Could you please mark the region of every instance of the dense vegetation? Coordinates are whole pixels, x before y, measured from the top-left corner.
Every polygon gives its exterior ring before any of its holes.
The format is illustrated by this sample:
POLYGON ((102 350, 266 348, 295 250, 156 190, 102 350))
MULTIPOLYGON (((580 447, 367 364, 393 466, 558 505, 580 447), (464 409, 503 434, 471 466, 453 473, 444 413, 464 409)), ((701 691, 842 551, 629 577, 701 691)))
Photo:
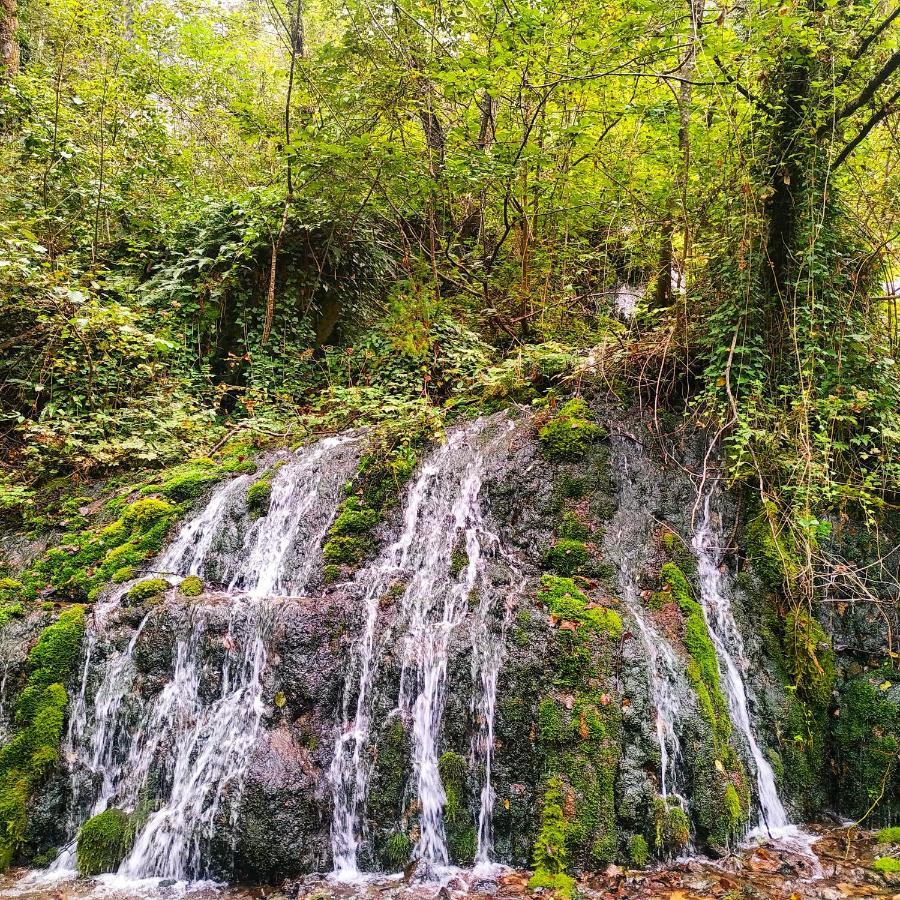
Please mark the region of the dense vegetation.
MULTIPOLYGON (((582 398, 605 398, 637 411, 667 450, 686 429, 703 428, 741 496, 746 549, 780 619, 772 630, 795 696, 796 750, 787 779, 818 764, 835 676, 833 655, 812 611, 824 583, 863 584, 828 547, 836 523, 859 521, 875 534, 896 509, 900 489, 897 285, 900 280, 900 9, 885 0, 753 0, 737 5, 653 0, 463 1, 274 0, 258 3, 4 0, 0 7, 0 525, 35 534, 53 529, 59 544, 0 586, 3 622, 43 595, 68 604, 90 603, 110 581, 129 581, 159 548, 175 518, 216 479, 247 469, 252 441, 290 442, 352 424, 382 425, 326 540, 327 577, 336 579, 368 555, 374 531, 425 447, 449 419, 517 402, 545 406, 539 438, 548 461, 573 461, 603 436, 582 398), (100 480, 114 497, 92 510, 100 480)), ((560 772, 582 776, 589 824, 564 821, 560 784, 548 782, 537 854, 538 880, 559 887, 573 846, 598 867, 613 859, 611 847, 564 837, 565 828, 599 829, 611 814, 608 737, 621 727, 582 671, 560 671, 589 745, 572 750, 574 716, 544 699, 541 738, 560 772)), ((83 609, 76 604, 46 628, 29 659, 30 677, 15 709, 14 736, 0 755, 1 867, 22 843, 28 792, 55 761, 83 609)), ((583 525, 569 514, 547 556, 541 597, 553 614, 576 623, 568 653, 608 655, 623 626, 611 610, 594 608, 572 576, 593 574, 583 525)), ((671 546, 658 585, 685 617, 690 682, 702 701, 709 750, 743 784, 710 638, 671 546)), ((861 682, 846 702, 860 712, 833 725, 848 780, 870 790, 897 746, 851 751, 894 715, 871 684, 861 682)), ((125 850, 127 826, 110 810, 77 847, 83 871, 99 871, 125 850)), ((686 825, 664 804, 652 835, 633 835, 633 860, 684 846, 686 825)), ((728 820, 709 814, 710 841, 724 845, 747 817, 748 798, 731 785, 728 820)), ((255 517, 269 510, 270 480, 259 479, 248 502, 255 517)), ((131 588, 135 604, 166 589, 157 578, 131 588)), ((200 579, 181 585, 185 597, 202 592, 200 579)), ((453 759, 443 772, 452 799, 453 759)))

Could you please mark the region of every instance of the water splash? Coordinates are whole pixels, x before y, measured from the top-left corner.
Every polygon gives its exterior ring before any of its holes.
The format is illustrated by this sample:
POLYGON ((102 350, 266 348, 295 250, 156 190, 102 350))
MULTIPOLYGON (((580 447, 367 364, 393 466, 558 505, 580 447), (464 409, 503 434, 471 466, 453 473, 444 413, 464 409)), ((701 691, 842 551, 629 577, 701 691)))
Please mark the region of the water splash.
MULTIPOLYGON (((122 585, 110 599, 98 605, 88 633, 85 666, 71 716, 66 748, 74 772, 90 772, 101 783, 86 804, 80 780, 74 777, 73 834, 79 822, 112 806, 140 813, 144 821, 120 870, 122 877, 191 880, 208 875, 208 847, 228 810, 233 834, 244 777, 261 725, 268 642, 277 618, 278 605, 258 595, 277 589, 297 594, 314 578, 321 563, 321 544, 342 496, 345 479, 356 463, 356 437, 329 438, 287 457, 272 477, 272 496, 268 514, 249 524, 242 505, 252 478, 242 475, 216 488, 205 507, 183 527, 152 569, 176 576, 241 571, 227 580, 231 588, 223 595, 194 602, 176 628, 173 673, 159 692, 139 705, 129 702, 136 682, 135 653, 146 630, 163 607, 155 607, 143 619, 124 648, 109 654, 99 687, 91 701, 89 677, 99 645, 111 645, 117 625, 115 614, 129 585, 122 585)), ((59 855, 53 867, 59 873, 73 868, 74 842, 59 855)))
POLYGON ((474 710, 478 729, 472 753, 481 773, 478 861, 490 860, 492 788, 490 784, 496 683, 502 652, 490 626, 502 595, 508 600, 525 586, 514 561, 485 522, 480 497, 487 461, 515 426, 512 421, 497 417, 478 421, 450 433, 447 442, 428 458, 407 492, 401 534, 371 566, 360 572, 356 583, 365 586, 366 620, 356 653, 359 679, 348 685, 331 771, 333 799, 332 846, 336 876, 349 880, 358 876, 358 853, 364 838, 364 810, 369 776, 365 750, 369 741, 373 678, 379 663, 375 637, 379 599, 391 585, 403 584, 398 608, 403 654, 398 710, 412 726, 412 767, 420 814, 415 856, 439 866, 449 863, 443 817, 446 800, 438 766, 450 640, 469 618, 473 650, 474 710), (501 591, 489 575, 495 563, 510 573, 507 590, 501 591), (355 690, 356 704, 349 702, 355 690), (457 564, 464 552, 465 563, 457 564))
POLYGON ((789 826, 789 819, 779 796, 772 767, 766 759, 758 743, 751 717, 744 674, 750 666, 741 635, 734 618, 725 577, 719 566, 722 550, 721 539, 714 523, 711 503, 714 487, 704 497, 702 516, 694 532, 692 546, 697 559, 702 609, 723 677, 723 687, 728 701, 731 718, 741 733, 752 758, 756 773, 757 795, 762 826, 774 833, 789 826))

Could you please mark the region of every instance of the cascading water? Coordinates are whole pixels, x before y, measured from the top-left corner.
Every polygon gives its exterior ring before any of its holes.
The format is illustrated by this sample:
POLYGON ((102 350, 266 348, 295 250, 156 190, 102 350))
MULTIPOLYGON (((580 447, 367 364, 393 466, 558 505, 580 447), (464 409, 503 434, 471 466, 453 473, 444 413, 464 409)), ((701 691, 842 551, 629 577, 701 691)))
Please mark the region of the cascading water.
POLYGON ((331 522, 335 499, 355 465, 355 454, 346 452, 357 445, 357 436, 350 434, 324 439, 299 453, 279 456, 271 463, 271 491, 268 512, 247 526, 240 501, 253 478, 241 475, 219 489, 199 516, 184 526, 156 566, 160 571, 181 574, 202 574, 226 586, 229 592, 247 594, 252 597, 293 596, 303 591, 320 563, 319 547, 331 522))
POLYGON ((723 687, 727 697, 732 721, 740 731, 752 758, 756 772, 757 792, 761 820, 759 825, 773 833, 789 826, 789 819, 778 794, 773 770, 758 744, 749 708, 744 674, 749 666, 743 641, 734 618, 725 577, 720 568, 719 562, 722 552, 721 540, 713 523, 712 500, 714 488, 705 494, 702 516, 694 532, 692 546, 697 559, 702 609, 723 677, 723 687))
POLYGON ((424 465, 407 493, 401 534, 372 565, 359 573, 356 583, 365 590, 366 618, 357 651, 358 680, 347 683, 341 728, 336 741, 331 773, 333 800, 332 843, 335 871, 340 878, 354 878, 358 871, 358 851, 363 837, 362 817, 368 785, 367 747, 371 725, 372 686, 378 663, 376 634, 379 599, 392 584, 405 582, 398 606, 403 652, 399 712, 412 725, 412 763, 419 808, 419 838, 414 851, 416 857, 441 866, 449 863, 442 812, 446 801, 438 767, 438 759, 450 639, 470 615, 473 652, 474 705, 479 732, 473 740, 473 755, 481 775, 481 804, 477 861, 486 863, 490 859, 492 789, 490 783, 496 681, 501 651, 490 624, 502 594, 490 573, 492 565, 502 565, 509 573, 509 585, 502 593, 507 601, 525 586, 514 562, 485 522, 480 497, 486 460, 515 427, 514 423, 504 417, 482 420, 454 431, 424 465), (459 568, 453 561, 463 549, 466 562, 459 568))
MULTIPOLYGON (((152 568, 170 575, 228 575, 229 590, 208 602, 199 599, 186 611, 186 620, 177 627, 173 674, 160 691, 141 706, 138 717, 128 701, 135 682, 135 651, 156 610, 146 614, 125 648, 108 657, 102 681, 91 700, 88 677, 98 642, 108 642, 107 625, 129 586, 124 585, 99 608, 88 637, 84 674, 73 710, 67 743, 74 768, 93 773, 102 780, 92 804, 82 806, 76 781, 74 816, 94 815, 111 806, 139 812, 144 821, 119 872, 129 877, 191 879, 208 874, 206 854, 227 802, 233 827, 244 776, 261 723, 268 642, 279 608, 261 595, 269 591, 302 592, 321 564, 321 543, 338 507, 345 481, 356 466, 356 438, 328 438, 287 458, 273 475, 269 513, 248 525, 242 501, 253 478, 242 475, 216 488, 203 511, 182 526, 176 538, 152 568), (145 807, 153 792, 164 795, 154 812, 145 807)), ((72 868, 74 846, 67 847, 53 865, 58 871, 72 868)))
POLYGON ((617 557, 620 590, 625 605, 634 620, 648 666, 655 712, 655 728, 660 754, 660 793, 665 797, 671 795, 684 805, 678 791, 679 763, 682 751, 676 725, 683 712, 682 698, 691 695, 683 674, 684 665, 669 642, 650 621, 640 600, 637 583, 637 575, 641 566, 640 551, 648 544, 651 528, 646 502, 637 494, 637 481, 629 472, 629 466, 647 462, 641 452, 632 461, 624 438, 614 438, 621 464, 619 468, 619 509, 609 527, 617 557))

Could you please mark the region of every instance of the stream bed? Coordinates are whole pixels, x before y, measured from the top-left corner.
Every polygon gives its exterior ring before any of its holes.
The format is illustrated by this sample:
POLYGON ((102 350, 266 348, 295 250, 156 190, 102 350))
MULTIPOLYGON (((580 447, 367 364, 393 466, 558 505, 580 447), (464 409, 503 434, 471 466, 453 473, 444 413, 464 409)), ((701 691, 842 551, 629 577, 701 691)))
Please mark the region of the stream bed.
MULTIPOLYGON (((637 900, 737 900, 742 897, 763 900, 842 900, 848 898, 900 898, 900 875, 884 875, 871 868, 873 860, 887 851, 869 832, 842 828, 811 830, 808 835, 815 853, 804 852, 805 842, 763 842, 742 847, 732 855, 715 861, 699 857, 681 860, 651 870, 635 871, 616 866, 583 877, 578 883, 578 893, 591 900, 630 898, 637 900)), ((130 900, 135 897, 150 900, 302 900, 448 900, 465 897, 491 898, 550 897, 549 891, 528 889, 529 872, 494 865, 473 870, 443 869, 438 881, 419 881, 420 870, 408 868, 406 874, 368 875, 354 882, 338 882, 328 875, 313 874, 279 887, 220 887, 210 882, 128 881, 119 876, 90 879, 48 881, 44 874, 12 870, 0 880, 0 896, 25 900, 130 900)))

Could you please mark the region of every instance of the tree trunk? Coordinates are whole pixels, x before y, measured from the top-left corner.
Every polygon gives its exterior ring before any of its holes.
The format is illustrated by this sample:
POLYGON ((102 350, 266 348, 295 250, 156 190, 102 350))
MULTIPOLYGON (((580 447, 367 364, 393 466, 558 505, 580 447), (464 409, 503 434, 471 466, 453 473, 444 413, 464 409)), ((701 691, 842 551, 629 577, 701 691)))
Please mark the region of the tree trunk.
POLYGON ((17 16, 17 0, 0 0, 0 66, 2 66, 2 77, 11 78, 18 73, 20 56, 17 38, 18 21, 17 16))

